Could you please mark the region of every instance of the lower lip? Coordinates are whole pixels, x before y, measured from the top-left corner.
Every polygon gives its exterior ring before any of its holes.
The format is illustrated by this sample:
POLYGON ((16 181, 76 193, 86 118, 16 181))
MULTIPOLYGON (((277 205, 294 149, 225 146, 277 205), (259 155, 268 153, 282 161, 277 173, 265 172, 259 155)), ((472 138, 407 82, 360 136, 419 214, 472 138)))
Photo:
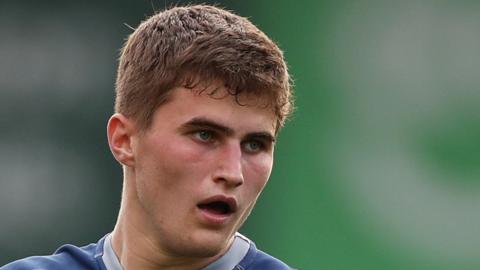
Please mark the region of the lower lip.
POLYGON ((232 215, 233 214, 221 214, 215 213, 211 211, 205 210, 207 209, 202 209, 198 208, 198 209, 203 220, 207 223, 211 225, 215 225, 217 226, 226 224, 232 215))

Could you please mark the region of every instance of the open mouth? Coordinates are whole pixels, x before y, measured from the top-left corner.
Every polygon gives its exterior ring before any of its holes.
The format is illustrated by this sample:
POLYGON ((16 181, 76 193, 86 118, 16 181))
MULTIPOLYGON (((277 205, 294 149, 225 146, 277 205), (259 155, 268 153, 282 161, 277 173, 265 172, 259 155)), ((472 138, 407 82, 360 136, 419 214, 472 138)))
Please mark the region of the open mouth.
POLYGON ((222 215, 226 215, 232 213, 232 210, 228 203, 221 201, 214 201, 214 202, 203 204, 199 204, 198 206, 200 209, 208 211, 212 213, 222 215))
POLYGON ((222 196, 215 196, 207 199, 197 204, 197 207, 202 210, 217 215, 229 215, 233 213, 237 210, 237 203, 235 199, 233 198, 222 196))

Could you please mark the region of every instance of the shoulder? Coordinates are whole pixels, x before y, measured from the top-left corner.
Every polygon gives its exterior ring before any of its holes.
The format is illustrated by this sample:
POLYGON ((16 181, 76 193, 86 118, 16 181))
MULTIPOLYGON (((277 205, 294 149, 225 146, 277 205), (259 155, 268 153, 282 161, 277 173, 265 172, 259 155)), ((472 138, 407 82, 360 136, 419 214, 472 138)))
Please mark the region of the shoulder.
POLYGON ((242 268, 246 270, 295 270, 286 264, 280 260, 262 251, 257 249, 253 242, 251 242, 251 247, 244 259, 243 262, 242 268))
POLYGON ((293 268, 291 268, 286 264, 280 260, 260 250, 257 250, 257 253, 253 262, 247 269, 250 270, 283 270, 293 270, 293 268))
POLYGON ((53 255, 47 256, 35 256, 22 259, 8 264, 0 268, 0 270, 65 270, 63 269, 76 270, 84 269, 93 270, 100 270, 100 269, 95 257, 96 244, 92 244, 82 247, 78 247, 71 245, 65 245, 59 248, 53 255))

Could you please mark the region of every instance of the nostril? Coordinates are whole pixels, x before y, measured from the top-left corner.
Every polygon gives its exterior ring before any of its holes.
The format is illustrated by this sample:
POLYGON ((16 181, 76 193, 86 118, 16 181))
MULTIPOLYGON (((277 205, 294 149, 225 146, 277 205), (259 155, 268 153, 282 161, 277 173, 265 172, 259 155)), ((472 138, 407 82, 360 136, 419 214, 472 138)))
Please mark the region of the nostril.
POLYGON ((230 176, 223 175, 225 176, 220 176, 215 178, 215 182, 223 182, 227 185, 236 187, 242 185, 244 181, 242 175, 228 175, 230 176))
POLYGON ((214 177, 217 182, 224 182, 230 186, 240 186, 243 182, 243 174, 242 155, 240 147, 237 142, 233 142, 231 144, 227 144, 219 153, 217 163, 217 168, 214 177))

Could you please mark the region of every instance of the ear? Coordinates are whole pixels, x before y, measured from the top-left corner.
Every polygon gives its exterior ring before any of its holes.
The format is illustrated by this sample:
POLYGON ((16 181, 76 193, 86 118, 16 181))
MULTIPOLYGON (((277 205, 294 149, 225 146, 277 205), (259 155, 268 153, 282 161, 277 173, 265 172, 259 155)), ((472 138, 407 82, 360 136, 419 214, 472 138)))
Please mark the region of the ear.
POLYGON ((130 119, 121 114, 117 113, 112 115, 108 122, 107 129, 107 133, 109 146, 112 153, 116 160, 122 164, 126 166, 134 166, 134 157, 132 149, 132 137, 135 130, 134 122, 130 119))

